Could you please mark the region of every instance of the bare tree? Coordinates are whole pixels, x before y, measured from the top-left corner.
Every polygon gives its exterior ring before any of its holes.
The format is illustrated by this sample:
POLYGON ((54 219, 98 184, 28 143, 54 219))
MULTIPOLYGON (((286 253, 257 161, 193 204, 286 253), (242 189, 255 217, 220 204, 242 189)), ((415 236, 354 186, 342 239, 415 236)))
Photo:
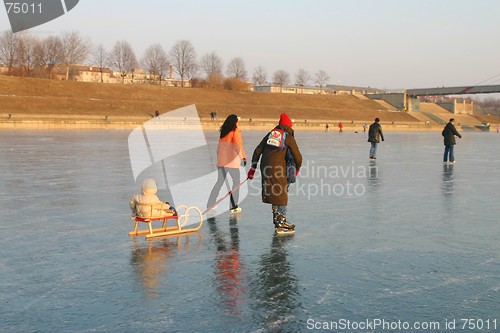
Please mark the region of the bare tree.
POLYGON ((327 73, 323 70, 319 70, 315 75, 316 76, 315 83, 317 83, 320 88, 321 88, 326 85, 327 82, 330 78, 327 73))
POLYGON ((206 81, 208 85, 213 88, 216 88, 222 85, 223 79, 222 71, 223 69, 223 61, 215 52, 211 52, 206 54, 201 57, 200 62, 200 67, 206 76, 206 81))
POLYGON ((296 75, 296 84, 299 86, 306 86, 309 81, 310 81, 311 77, 309 73, 305 70, 300 68, 296 75))
POLYGON ((211 77, 217 76, 221 77, 222 73, 223 63, 221 59, 215 52, 211 52, 206 54, 201 57, 200 62, 200 67, 206 75, 207 80, 210 80, 211 77))
POLYGON ((16 53, 17 61, 20 67, 23 76, 31 76, 34 69, 38 64, 37 50, 39 49, 39 40, 26 32, 20 32, 19 39, 17 45, 17 51, 16 53))
POLYGON ((475 99, 475 101, 474 112, 480 114, 492 114, 498 116, 500 116, 500 99, 493 97, 487 97, 482 100, 479 99, 475 99))
POLYGON ((64 33, 61 38, 62 47, 61 54, 61 63, 66 66, 66 80, 69 80, 69 75, 71 67, 76 64, 83 63, 86 59, 91 50, 91 44, 89 39, 81 37, 79 33, 75 31, 67 33, 64 33))
POLYGON ((138 67, 137 59, 133 50, 131 46, 128 42, 124 41, 118 41, 115 45, 110 54, 110 63, 113 68, 119 72, 122 78, 122 84, 124 80, 128 73, 133 73, 134 69, 138 67))
POLYGON ((180 40, 174 45, 170 51, 170 55, 172 62, 174 66, 174 71, 180 76, 181 80, 181 86, 184 87, 184 81, 186 78, 190 78, 195 74, 197 70, 196 53, 194 48, 190 42, 186 40, 180 40))
POLYGON ((19 42, 16 34, 15 34, 10 31, 4 31, 0 37, 0 64, 8 68, 7 74, 12 74, 14 68, 16 63, 18 43, 19 42))
POLYGON ((246 80, 247 74, 244 61, 241 57, 235 57, 228 63, 226 73, 228 77, 237 79, 242 81, 246 80))
POLYGON ((253 81, 255 85, 261 86, 265 83, 267 79, 267 75, 263 67, 262 66, 258 66, 254 71, 253 76, 253 81))
POLYGON ((109 57, 109 56, 103 44, 99 44, 94 50, 93 55, 93 60, 99 69, 100 74, 100 78, 101 84, 103 81, 103 77, 104 71, 108 63, 109 57))
POLYGON ((55 36, 49 36, 43 40, 40 44, 40 49, 39 53, 40 65, 45 68, 50 79, 52 78, 52 72, 55 66, 60 63, 62 46, 62 43, 59 37, 55 36))
POLYGON ((282 91, 283 85, 287 84, 289 81, 289 75, 286 71, 282 70, 277 70, 273 75, 273 83, 274 83, 280 86, 280 89, 282 93, 282 91))
POLYGON ((142 63, 148 73, 154 77, 155 80, 157 76, 158 77, 160 85, 163 77, 165 77, 170 65, 166 52, 160 44, 153 44, 147 49, 143 58, 142 63))

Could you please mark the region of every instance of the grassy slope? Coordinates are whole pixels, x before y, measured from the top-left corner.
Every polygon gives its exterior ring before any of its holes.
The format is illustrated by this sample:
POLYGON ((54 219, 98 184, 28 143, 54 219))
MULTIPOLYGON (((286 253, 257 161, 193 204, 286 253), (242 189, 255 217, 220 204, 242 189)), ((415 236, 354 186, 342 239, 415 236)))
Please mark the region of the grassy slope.
POLYGON ((157 108, 161 113, 195 103, 201 117, 209 117, 210 111, 217 111, 220 120, 233 113, 245 118, 278 118, 280 113, 287 112, 292 118, 313 120, 318 119, 335 121, 340 120, 371 121, 378 116, 384 121, 415 122, 415 118, 403 112, 388 112, 379 104, 374 101, 362 99, 352 96, 303 95, 297 94, 279 94, 248 92, 220 91, 206 89, 92 83, 11 77, 0 75, 0 113, 29 114, 33 117, 37 115, 78 115, 85 116, 94 115, 98 116, 107 115, 115 117, 143 117, 153 113, 157 108))

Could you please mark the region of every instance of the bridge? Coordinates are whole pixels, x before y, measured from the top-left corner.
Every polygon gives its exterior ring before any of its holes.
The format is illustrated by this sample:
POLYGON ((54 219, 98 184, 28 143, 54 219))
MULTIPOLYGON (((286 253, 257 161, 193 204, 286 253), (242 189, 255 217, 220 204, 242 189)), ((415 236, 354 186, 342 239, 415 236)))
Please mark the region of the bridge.
POLYGON ((500 93, 500 85, 484 85, 482 86, 474 86, 452 87, 430 88, 413 89, 409 89, 404 92, 410 97, 426 96, 452 95, 473 94, 496 93, 500 93))
MULTIPOLYGON (((418 98, 420 96, 433 96, 456 95, 482 94, 489 93, 500 93, 500 85, 476 85, 472 86, 451 87, 410 89, 405 90, 403 93, 389 93, 367 94, 365 96, 371 99, 387 102, 398 110, 414 112, 420 112, 420 104, 418 98)), ((473 113, 473 106, 458 106, 453 102, 453 106, 446 107, 450 113, 473 113)))

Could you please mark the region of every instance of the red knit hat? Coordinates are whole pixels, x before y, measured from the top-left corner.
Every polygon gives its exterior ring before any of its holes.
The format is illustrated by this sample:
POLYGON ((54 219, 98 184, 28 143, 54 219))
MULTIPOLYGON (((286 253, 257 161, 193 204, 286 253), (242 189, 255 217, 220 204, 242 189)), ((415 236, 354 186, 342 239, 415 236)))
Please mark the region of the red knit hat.
POLYGON ((292 122, 290 118, 286 113, 282 113, 280 116, 279 124, 282 125, 289 126, 287 127, 292 127, 292 122))

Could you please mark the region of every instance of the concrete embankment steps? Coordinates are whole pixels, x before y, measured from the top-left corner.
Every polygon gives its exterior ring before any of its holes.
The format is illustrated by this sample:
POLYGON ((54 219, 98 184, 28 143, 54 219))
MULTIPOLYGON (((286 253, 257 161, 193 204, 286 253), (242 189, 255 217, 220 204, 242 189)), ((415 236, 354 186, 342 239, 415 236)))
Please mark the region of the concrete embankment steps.
POLYGON ((365 100, 369 100, 370 99, 363 94, 356 92, 354 92, 353 95, 359 99, 365 100))
MULTIPOLYGON (((447 123, 443 120, 443 119, 439 117, 435 114, 430 112, 422 112, 422 114, 423 114, 429 118, 434 122, 442 125, 447 123)), ((450 112, 449 115, 451 114, 450 112)))
POLYGON ((420 102, 419 105, 420 105, 420 109, 422 112, 439 113, 446 113, 446 112, 450 113, 448 110, 437 104, 428 102, 420 102))
POLYGON ((429 122, 430 125, 434 125, 442 123, 437 121, 431 117, 428 116, 428 115, 421 112, 408 112, 408 114, 419 120, 423 123, 425 123, 429 122))
POLYGON ((381 105, 384 109, 391 110, 396 110, 396 107, 389 103, 383 100, 373 100, 376 102, 381 105))
POLYGON ((479 126, 483 124, 478 120, 469 115, 463 114, 439 113, 441 114, 437 114, 435 115, 444 121, 442 122, 448 122, 450 118, 454 118, 455 120, 455 124, 461 126, 479 126))
POLYGON ((463 129, 472 130, 485 130, 481 128, 482 122, 476 118, 470 115, 466 114, 455 114, 450 112, 443 107, 434 103, 422 102, 421 101, 420 106, 421 112, 411 112, 410 114, 416 118, 423 121, 426 117, 430 119, 432 125, 439 125, 444 126, 451 118, 455 118, 455 125, 463 129))

